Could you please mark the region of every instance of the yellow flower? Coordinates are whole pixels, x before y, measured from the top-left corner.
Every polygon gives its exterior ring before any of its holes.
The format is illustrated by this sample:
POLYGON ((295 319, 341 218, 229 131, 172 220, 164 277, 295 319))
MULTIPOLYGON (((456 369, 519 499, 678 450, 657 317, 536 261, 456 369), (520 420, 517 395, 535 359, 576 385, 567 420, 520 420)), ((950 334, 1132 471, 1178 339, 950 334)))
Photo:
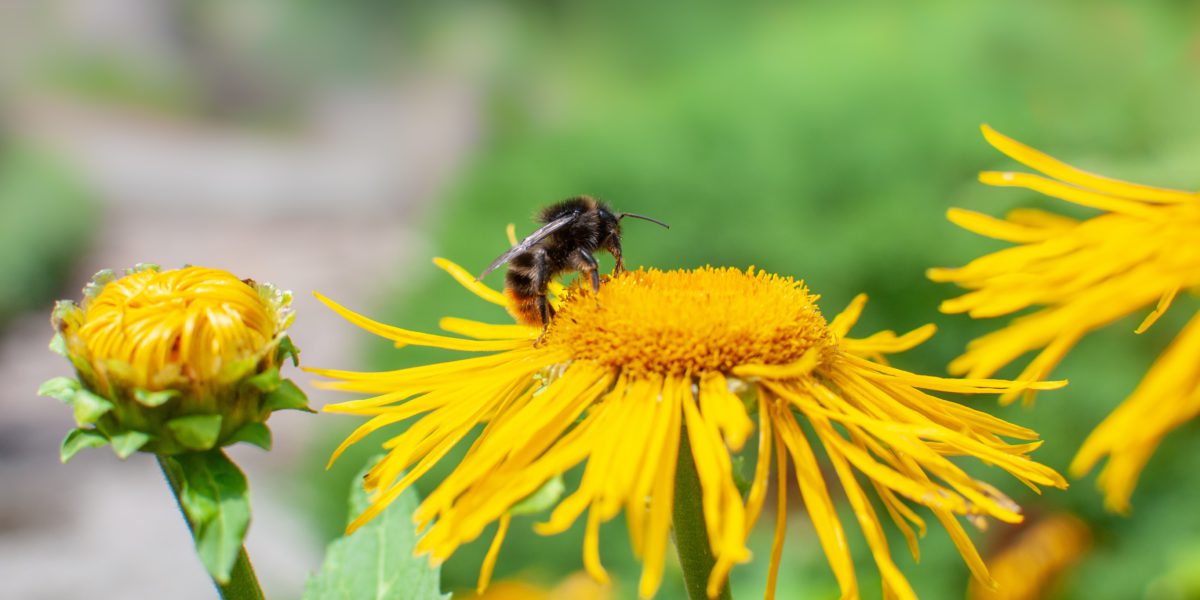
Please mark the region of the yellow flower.
POLYGON ((972 582, 969 589, 968 600, 1036 600, 1050 596, 1059 577, 1081 559, 1091 546, 1091 534, 1087 524, 1075 517, 1062 512, 1023 526, 1012 540, 994 557, 987 562, 998 584, 994 589, 989 589, 972 582))
POLYGON ((219 270, 195 267, 164 271, 153 265, 143 265, 118 278, 110 271, 101 271, 86 288, 82 305, 63 300, 55 307, 53 323, 57 332, 52 347, 72 361, 79 379, 56 378, 43 385, 41 392, 72 404, 79 427, 64 441, 64 460, 84 446, 110 444, 123 457, 136 450, 165 454, 201 450, 242 440, 269 447, 269 433, 263 424, 273 409, 305 407, 303 395, 295 385, 278 377, 281 361, 297 352, 284 333, 292 319, 290 294, 219 270))
MULTIPOLYGON (((940 310, 979 318, 1001 316, 1037 306, 1037 311, 1014 319, 1010 325, 973 341, 965 353, 950 364, 951 373, 985 378, 1029 351, 1040 351, 1017 378, 1021 380, 1042 380, 1086 333, 1154 305, 1135 332, 1144 332, 1165 312, 1180 289, 1200 285, 1200 194, 1122 182, 1079 170, 985 127, 982 132, 989 143, 1005 154, 1048 177, 1028 173, 983 172, 979 180, 988 185, 1022 187, 1102 212, 1084 221, 1033 209, 1014 210, 1003 220, 958 208, 947 214, 952 222, 979 234, 1019 245, 978 258, 960 269, 931 269, 928 276, 935 281, 954 282, 972 291, 943 303, 940 310)), ((1083 475, 1106 455, 1109 459, 1098 479, 1109 509, 1125 513, 1139 474, 1164 435, 1200 413, 1200 315, 1191 322, 1152 367, 1134 393, 1089 436, 1071 465, 1072 474, 1083 475)), ((1012 402, 1020 393, 1014 390, 1005 394, 1001 401, 1012 402)))
MULTIPOLYGON (((927 393, 923 390, 973 394, 1061 387, 1061 383, 1016 383, 994 380, 958 380, 918 375, 887 366, 881 356, 910 349, 934 333, 931 325, 901 336, 887 331, 864 338, 846 337, 866 302, 862 295, 828 324, 803 282, 758 271, 708 267, 689 271, 630 270, 607 280, 596 293, 573 286, 558 296, 555 318, 538 344, 539 328, 443 318, 441 327, 464 338, 418 333, 375 322, 322 297, 323 301, 354 324, 397 343, 483 353, 477 357, 380 373, 313 370, 333 380, 323 386, 372 396, 326 407, 329 411, 373 417, 346 440, 333 457, 369 433, 416 417, 404 431, 384 443, 388 453, 364 480, 375 502, 352 522, 350 530, 371 519, 481 424, 484 428, 453 472, 426 499, 413 517, 426 532, 417 548, 439 563, 496 521, 499 529, 480 576, 484 588, 515 507, 565 471, 586 462, 580 485, 534 528, 541 534, 561 533, 587 512, 583 565, 599 582, 608 579, 599 559, 598 527, 624 511, 635 553, 643 563, 639 595, 651 597, 659 586, 671 532, 677 460, 681 445, 694 457, 709 544, 716 561, 707 585, 710 597, 719 594, 733 565, 751 559, 745 541, 764 505, 773 464, 781 478, 794 463, 799 489, 845 598, 859 595, 848 542, 813 446, 822 445, 857 516, 889 594, 913 599, 913 591, 892 560, 880 520, 858 477, 865 477, 916 555, 916 538, 926 527, 911 505, 925 505, 943 523, 976 577, 989 581, 984 564, 955 515, 1020 522, 1019 507, 992 486, 970 477, 948 457, 966 455, 1003 469, 1028 485, 1066 486, 1061 476, 1025 456, 1040 443, 1008 444, 1000 436, 1033 441, 1036 433, 927 393), (732 458, 757 433, 757 461, 747 497, 736 488, 732 458)), ((505 296, 481 284, 459 266, 437 258, 435 262, 482 299, 506 307, 505 296)), ((778 485, 778 514, 771 572, 777 568, 784 535, 787 485, 778 485)))

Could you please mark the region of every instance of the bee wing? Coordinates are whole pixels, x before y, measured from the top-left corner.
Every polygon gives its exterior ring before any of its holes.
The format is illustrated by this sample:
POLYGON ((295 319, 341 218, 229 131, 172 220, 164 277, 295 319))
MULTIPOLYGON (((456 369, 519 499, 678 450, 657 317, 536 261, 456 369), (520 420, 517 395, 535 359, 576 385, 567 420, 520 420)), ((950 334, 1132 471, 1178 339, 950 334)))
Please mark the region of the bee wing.
POLYGON ((554 220, 539 228, 503 254, 498 257, 476 278, 480 280, 491 272, 517 255, 526 251, 545 238, 575 220, 578 215, 572 214, 554 220))

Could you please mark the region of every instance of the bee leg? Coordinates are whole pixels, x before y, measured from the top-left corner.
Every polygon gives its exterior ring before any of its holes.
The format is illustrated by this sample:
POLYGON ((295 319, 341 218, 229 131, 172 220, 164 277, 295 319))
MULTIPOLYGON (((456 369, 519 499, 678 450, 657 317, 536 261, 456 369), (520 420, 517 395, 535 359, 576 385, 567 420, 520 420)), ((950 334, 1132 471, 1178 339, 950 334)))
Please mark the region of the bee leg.
POLYGON ((543 335, 553 313, 546 296, 541 295, 536 297, 536 303, 539 310, 543 326, 543 335))
POLYGON ((583 248, 578 248, 571 256, 572 266, 582 274, 589 276, 592 282, 593 292, 597 292, 599 289, 600 280, 597 261, 589 251, 583 248))
POLYGON ((541 295, 536 297, 536 302, 542 321, 543 326, 539 334, 534 343, 534 347, 540 345, 547 332, 550 320, 554 312, 548 301, 547 296, 541 295))
POLYGON ((619 274, 625 270, 620 240, 615 236, 611 236, 607 245, 606 248, 615 259, 614 274, 619 274))

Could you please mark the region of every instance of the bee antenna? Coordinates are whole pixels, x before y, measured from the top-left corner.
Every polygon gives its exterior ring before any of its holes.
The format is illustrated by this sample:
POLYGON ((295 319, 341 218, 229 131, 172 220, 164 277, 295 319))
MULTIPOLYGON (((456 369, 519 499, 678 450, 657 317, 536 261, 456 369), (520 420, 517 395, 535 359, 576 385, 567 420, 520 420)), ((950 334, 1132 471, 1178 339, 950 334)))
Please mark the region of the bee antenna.
POLYGON ((618 216, 618 220, 619 220, 625 217, 630 217, 648 221, 655 223, 665 228, 669 229, 670 226, 665 223, 655 219, 641 215, 636 214, 632 213, 620 213, 618 216))

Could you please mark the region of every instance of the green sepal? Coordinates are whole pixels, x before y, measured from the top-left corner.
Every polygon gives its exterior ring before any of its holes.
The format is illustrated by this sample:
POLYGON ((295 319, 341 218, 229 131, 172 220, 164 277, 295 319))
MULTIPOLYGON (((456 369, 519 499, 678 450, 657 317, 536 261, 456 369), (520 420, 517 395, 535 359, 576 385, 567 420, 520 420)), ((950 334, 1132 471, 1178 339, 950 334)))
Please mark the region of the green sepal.
POLYGON ((299 349, 294 345, 289 336, 284 336, 280 341, 276 351, 276 361, 282 364, 287 357, 291 358, 293 366, 299 366, 299 349))
POLYGON ((216 443, 221 430, 222 416, 218 414, 211 415, 195 415, 175 418, 166 423, 167 428, 173 433, 177 441, 183 446, 191 450, 207 450, 212 448, 216 443))
POLYGON ((281 380, 278 368, 273 367, 245 379, 243 385, 251 386, 263 392, 271 392, 280 386, 281 380))
POLYGON ((123 460, 127 458, 146 444, 152 439, 152 435, 139 431, 128 431, 123 433, 111 436, 109 441, 115 454, 123 460))
POLYGON ((541 513, 556 505, 565 490, 565 485, 560 473, 542 485, 539 489, 510 508, 509 513, 513 515, 524 515, 541 513))
POLYGON ((279 410, 301 410, 307 412, 316 412, 307 406, 307 396, 296 384, 289 379, 281 382, 279 386, 264 397, 263 404, 263 409, 271 412, 279 410))
POLYGON ((72 404, 75 395, 80 389, 80 385, 78 381, 69 377, 62 376, 55 377, 41 384, 36 393, 41 396, 54 398, 66 404, 72 404))
POLYGON ((48 346, 49 350, 63 357, 68 357, 68 351, 65 339, 61 334, 56 333, 52 338, 48 346))
POLYGON ((158 272, 161 270, 161 266, 155 263, 146 263, 138 262, 133 267, 126 270, 126 275, 130 275, 140 273, 146 271, 158 272))
MULTIPOLYGON (((379 600, 446 600, 450 596, 440 592, 440 571, 425 558, 414 556, 414 549, 419 538, 412 517, 420 501, 415 490, 411 486, 373 519, 361 526, 356 532, 335 540, 328 545, 324 561, 319 570, 308 578, 302 600, 346 600, 364 598, 379 600)), ((371 499, 363 489, 362 479, 379 457, 368 461, 360 475, 353 479, 349 505, 349 518, 353 519, 371 505, 371 499)))
POLYGON ((273 442, 271 431, 264 423, 252 422, 245 425, 230 435, 226 443, 230 444, 238 442, 245 442, 251 444, 268 451, 271 450, 273 442))
POLYGON ((105 414, 112 410, 114 406, 112 402, 85 389, 78 389, 69 402, 73 405, 74 418, 79 426, 93 425, 105 414))
POLYGON ((96 448, 101 447, 109 443, 107 438, 99 432, 93 429, 86 429, 78 428, 70 431, 64 439, 60 448, 60 456, 61 462, 65 464, 77 453, 85 448, 96 448))
POLYGON ((196 452, 160 457, 172 484, 176 489, 180 504, 191 526, 197 554, 212 578, 223 585, 228 583, 233 566, 241 549, 250 520, 250 504, 246 478, 234 463, 218 448, 204 452, 196 452))
POLYGON ((147 407, 154 407, 161 406, 171 399, 183 396, 180 391, 172 389, 151 392, 140 389, 134 391, 134 397, 137 402, 147 407))
POLYGON ((107 284, 118 279, 113 270, 109 269, 102 269, 95 274, 83 290, 84 294, 90 298, 96 298, 100 293, 107 284))

